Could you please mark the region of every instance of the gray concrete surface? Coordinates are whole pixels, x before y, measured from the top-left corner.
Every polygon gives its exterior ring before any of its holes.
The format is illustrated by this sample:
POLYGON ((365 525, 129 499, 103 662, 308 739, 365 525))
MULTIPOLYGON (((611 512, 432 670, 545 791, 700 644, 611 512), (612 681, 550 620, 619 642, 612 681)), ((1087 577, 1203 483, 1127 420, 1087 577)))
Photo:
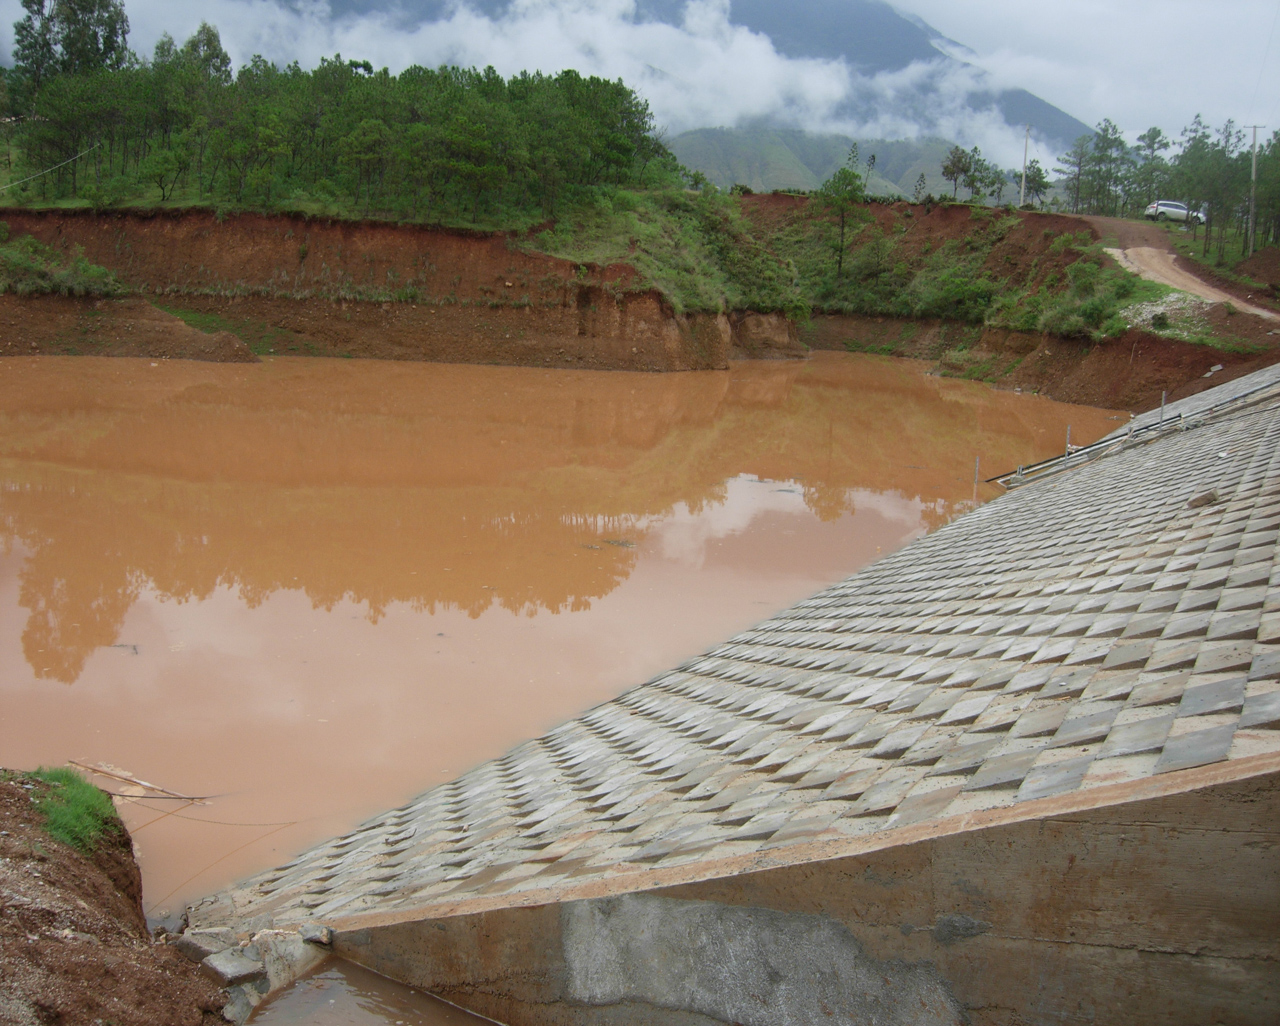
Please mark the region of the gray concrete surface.
POLYGON ((1276 776, 1280 760, 1280 397, 1263 393, 1210 414, 1245 379, 1198 396, 1189 429, 1169 432, 1011 492, 716 648, 471 772, 190 910, 192 927, 332 926, 338 952, 513 1024, 614 1023, 746 1021, 740 991, 748 979, 770 1015, 812 1015, 789 981, 807 964, 813 990, 858 1017, 878 1000, 868 966, 896 964, 883 1013, 922 1023, 948 1021, 950 992, 974 1022, 1104 1022, 1117 1010, 1195 1008, 1204 1021, 1248 1023, 1277 1012, 1276 776), (765 910, 743 912, 614 900, 636 894, 765 910), (709 974, 692 950, 696 942, 733 972, 709 974), (612 930, 606 907, 645 930, 612 930), (889 898, 880 879, 898 879, 903 897, 889 898), (787 946, 820 954, 783 958, 787 946), (1218 788, 1217 805, 1194 800, 1218 788))
POLYGON ((635 1001, 658 1008, 698 1012, 719 1021, 754 1026, 825 1026, 832 1022, 873 1022, 887 1026, 950 1026, 964 1022, 964 1011, 934 967, 928 963, 883 962, 867 956, 848 928, 827 917, 647 895, 629 894, 562 905, 564 955, 568 971, 567 1000, 594 1007, 635 1001))

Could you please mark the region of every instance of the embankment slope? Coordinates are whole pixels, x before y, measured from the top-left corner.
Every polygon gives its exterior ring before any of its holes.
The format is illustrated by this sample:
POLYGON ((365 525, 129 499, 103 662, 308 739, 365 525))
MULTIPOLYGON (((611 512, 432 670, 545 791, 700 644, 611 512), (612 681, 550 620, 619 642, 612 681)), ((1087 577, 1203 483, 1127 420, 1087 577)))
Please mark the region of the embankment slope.
POLYGON ((48 836, 33 800, 47 784, 35 778, 0 772, 0 1023, 28 1026, 56 1023, 62 1026, 213 1026, 224 1021, 219 1013, 226 997, 176 950, 150 938, 141 905, 141 880, 129 835, 121 823, 101 838, 95 851, 88 855, 48 836))
MULTIPOLYGON (((78 252, 113 272, 135 295, 125 300, 0 296, 0 354, 59 353, 250 360, 265 354, 359 357, 533 366, 667 371, 722 368, 734 357, 798 357, 811 348, 875 352, 932 360, 943 374, 974 378, 1080 403, 1139 411, 1159 402, 1162 392, 1177 398, 1276 361, 1280 348, 1272 323, 1217 303, 1202 314, 1207 346, 1136 328, 1103 342, 983 325, 977 314, 899 317, 839 312, 816 295, 814 317, 798 324, 777 313, 679 313, 618 254, 603 266, 547 256, 508 236, 388 224, 248 213, 222 217, 208 211, 37 211, 3 210, 11 236, 27 235, 63 254, 78 252)), ((1102 229, 1078 217, 896 203, 869 206, 870 234, 851 248, 849 260, 866 263, 882 245, 897 264, 918 271, 945 248, 973 275, 1007 283, 1028 296, 1056 288, 1102 229)), ((795 239, 814 229, 801 196, 743 196, 743 217, 768 247, 808 252, 795 239)))
MULTIPOLYGON (((802 355, 793 325, 778 315, 675 314, 656 291, 636 285, 634 271, 625 265, 591 268, 513 248, 505 235, 474 235, 381 223, 310 220, 281 215, 243 214, 221 218, 209 212, 159 213, 2 212, 12 235, 29 234, 43 244, 69 252, 78 248, 152 303, 207 331, 228 330, 259 352, 638 370, 721 369, 731 356, 802 355)), ((67 351, 67 329, 44 322, 36 312, 15 342, 47 351, 67 351)), ((95 352, 99 338, 81 312, 77 352, 95 352)))

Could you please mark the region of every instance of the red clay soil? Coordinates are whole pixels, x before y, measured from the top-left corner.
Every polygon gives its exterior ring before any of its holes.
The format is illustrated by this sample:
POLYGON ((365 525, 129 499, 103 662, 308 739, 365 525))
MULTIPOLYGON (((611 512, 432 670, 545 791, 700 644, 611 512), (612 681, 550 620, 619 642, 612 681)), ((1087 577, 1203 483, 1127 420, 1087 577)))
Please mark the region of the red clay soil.
POLYGON ((104 1026, 212 1026, 223 1021, 219 1011, 225 999, 218 987, 177 951, 150 938, 141 907, 141 881, 127 830, 120 823, 117 833, 106 835, 92 856, 83 855, 46 834, 31 797, 47 785, 37 780, 16 775, 0 779, 0 1022, 8 1026, 104 1026))
MULTIPOLYGON (((780 318, 746 314, 735 317, 674 314, 657 292, 633 290, 634 269, 621 264, 595 269, 519 250, 507 236, 462 234, 412 226, 308 219, 279 215, 242 214, 220 219, 210 212, 105 214, 3 210, 11 235, 29 234, 49 246, 69 251, 76 247, 154 303, 202 326, 209 322, 258 335, 259 351, 504 364, 662 370, 723 368, 731 356, 801 356, 793 327, 780 318)), ((45 349, 51 328, 41 325, 28 336, 19 331, 0 350, 45 349)))
MULTIPOLYGON (((0 356, 56 352, 247 361, 266 353, 607 369, 666 370, 723 368, 731 357, 799 357, 807 346, 900 353, 938 360, 942 371, 1098 405, 1142 409, 1159 400, 1160 391, 1190 390, 1274 361, 1280 353, 1273 325, 1214 306, 1207 316, 1243 355, 1135 333, 1102 345, 986 331, 976 327, 819 316, 800 328, 777 315, 676 316, 657 293, 633 289, 634 271, 623 265, 589 269, 519 249, 515 239, 376 223, 313 220, 279 215, 242 214, 220 219, 208 212, 108 213, 0 211, 12 234, 28 233, 52 247, 79 248, 141 294, 125 301, 0 297, 0 356), (1199 377, 1218 363, 1226 369, 1208 380, 1199 377), (1124 350, 1133 357, 1119 362, 1106 355, 1124 350)), ((1028 213, 1004 232, 985 260, 991 273, 1034 287, 1076 258, 1053 247, 1064 234, 1117 237, 1123 245, 1168 244, 1164 230, 1148 223, 1028 213)), ((967 205, 871 204, 870 213, 884 230, 901 229, 899 245, 918 255, 1009 216, 1004 211, 975 214, 967 205)), ((803 213, 807 198, 774 194, 743 197, 743 210, 758 224, 776 229, 803 213)))
MULTIPOLYGON (((949 203, 925 205, 901 201, 872 204, 867 208, 877 228, 894 237, 897 253, 910 262, 948 242, 962 242, 986 225, 1016 215, 1021 221, 1005 230, 1003 238, 992 247, 983 268, 998 277, 1037 288, 1050 273, 1059 274, 1079 256, 1061 247, 1054 252, 1054 243, 1062 236, 1084 234, 1091 241, 1099 237, 1093 226, 1078 217, 1030 212, 1013 215, 1000 209, 977 213, 970 205, 949 203)), ((780 230, 804 215, 808 198, 785 195, 755 195, 742 197, 743 211, 750 220, 768 230, 780 230)))
MULTIPOLYGON (((1182 254, 1175 253, 1175 265, 1180 269, 1219 290, 1247 302, 1280 311, 1280 251, 1273 246, 1236 265, 1235 271, 1271 286, 1270 293, 1260 292, 1233 278, 1217 273, 1211 268, 1182 254)), ((1145 247, 1174 252, 1167 231, 1162 227, 1149 221, 1094 216, 1084 217, 1104 240, 1115 240, 1119 248, 1126 249, 1145 247)))
MULTIPOLYGON (((1280 288, 1273 286, 1267 289, 1257 289, 1235 277, 1230 277, 1218 273, 1213 269, 1182 254, 1178 254, 1175 263, 1178 268, 1246 303, 1275 311, 1280 312, 1280 288)), ((1236 265, 1235 272, 1241 272, 1241 265, 1236 265)))
POLYGON ((1163 391, 1171 402, 1275 363, 1280 352, 1275 338, 1266 338, 1267 322, 1244 314, 1230 315, 1220 306, 1209 309, 1207 317, 1222 330, 1259 333, 1256 352, 1229 352, 1133 330, 1118 338, 1100 343, 936 321, 917 321, 837 315, 816 316, 801 330, 801 340, 811 348, 875 352, 935 361, 943 374, 987 380, 999 387, 1039 393, 1060 401, 1143 413, 1159 403, 1163 391))
POLYGON ((0 296, 0 355, 90 355, 196 359, 217 362, 255 362, 259 359, 239 337, 225 331, 209 334, 190 327, 178 318, 137 297, 114 300, 77 299, 58 296, 19 297, 9 294, 0 296))
POLYGON ((1269 286, 1274 294, 1280 294, 1280 247, 1270 246, 1259 250, 1250 257, 1236 265, 1235 270, 1239 273, 1269 286))
POLYGON ((1122 249, 1146 247, 1170 251, 1169 237, 1164 228, 1153 222, 1091 215, 1078 218, 1089 224, 1103 241, 1109 245, 1114 241, 1116 247, 1122 249))

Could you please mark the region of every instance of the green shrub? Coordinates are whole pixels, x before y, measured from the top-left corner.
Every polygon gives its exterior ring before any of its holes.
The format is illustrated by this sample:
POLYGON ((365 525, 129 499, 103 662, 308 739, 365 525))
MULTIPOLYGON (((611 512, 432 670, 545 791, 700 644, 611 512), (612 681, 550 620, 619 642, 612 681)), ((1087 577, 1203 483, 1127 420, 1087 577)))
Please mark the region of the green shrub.
POLYGON ((955 243, 947 243, 931 255, 902 291, 890 311, 900 316, 957 320, 980 324, 1000 290, 1000 285, 981 269, 981 258, 959 254, 955 243))
MULTIPOLYGON (((0 243, 0 294, 11 292, 21 295, 56 294, 67 296, 109 297, 123 294, 126 290, 107 269, 88 261, 78 246, 68 259, 28 235, 0 243)), ((4 233, 7 239, 7 224, 4 233)))
POLYGON ((109 796, 93 785, 77 772, 68 768, 49 768, 41 767, 32 775, 50 785, 47 790, 35 798, 36 809, 45 819, 45 829, 54 838, 85 853, 94 850, 104 833, 120 830, 120 822, 109 796))
POLYGON ((533 241, 534 249, 583 265, 583 278, 589 277, 585 266, 628 262, 641 273, 635 288, 657 287, 677 312, 751 309, 805 318, 809 308, 797 286, 795 265, 763 246, 730 197, 713 192, 693 193, 673 188, 641 192, 622 189, 600 192, 595 203, 580 205, 533 241))

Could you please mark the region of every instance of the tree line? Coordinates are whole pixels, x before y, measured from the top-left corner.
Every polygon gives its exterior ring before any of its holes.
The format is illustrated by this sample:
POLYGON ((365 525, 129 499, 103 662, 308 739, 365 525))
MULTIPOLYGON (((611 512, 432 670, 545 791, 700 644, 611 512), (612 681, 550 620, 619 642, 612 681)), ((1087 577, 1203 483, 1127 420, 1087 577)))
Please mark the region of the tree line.
MULTIPOLYGON (((1246 249, 1253 161, 1252 138, 1230 120, 1214 131, 1197 115, 1175 143, 1160 128, 1151 128, 1129 146, 1116 125, 1105 118, 1092 135, 1080 136, 1055 168, 1064 197, 1064 206, 1072 212, 1113 216, 1141 216, 1146 207, 1159 199, 1181 202, 1204 218, 1203 251, 1207 256, 1214 247, 1222 260, 1232 242, 1246 249)), ((1257 140, 1256 245, 1280 241, 1280 131, 1257 140)))
MULTIPOLYGON (((1148 129, 1130 146, 1115 123, 1105 118, 1092 134, 1080 137, 1049 173, 1036 159, 1029 162, 1026 173, 1026 201, 1073 213, 1138 218, 1157 199, 1181 202, 1204 218, 1203 252, 1224 259, 1230 244, 1246 251, 1253 169, 1252 138, 1231 121, 1212 131, 1198 115, 1175 143, 1159 128, 1148 129)), ((1002 170, 982 157, 979 147, 950 149, 941 167, 942 177, 952 185, 955 199, 961 186, 968 190, 970 201, 1000 201, 1007 190, 1012 196, 1021 190, 1021 170, 1002 170)), ((1258 141, 1255 209, 1257 246, 1280 241, 1280 131, 1258 141)))
MULTIPOLYGON (((977 145, 968 151, 959 146, 953 146, 943 161, 941 169, 942 177, 953 185, 953 198, 958 198, 958 189, 962 185, 968 190, 970 201, 991 199, 998 204, 1003 203, 1005 191, 1022 193, 1022 172, 1014 169, 1002 169, 996 164, 985 159, 977 145)), ((1027 164, 1025 188, 1026 199, 1033 203, 1042 202, 1051 185, 1047 174, 1038 160, 1033 159, 1027 164)), ((917 201, 924 187, 923 173, 916 189, 917 201)))
POLYGON ((121 0, 22 0, 26 15, 15 24, 14 68, 5 70, 2 87, 13 182, 40 175, 14 189, 19 199, 82 199, 99 206, 143 198, 248 206, 337 207, 348 213, 419 219, 503 218, 519 212, 549 216, 576 194, 602 186, 636 186, 675 179, 679 168, 658 137, 649 105, 623 83, 565 71, 553 76, 524 73, 506 80, 493 70, 410 67, 398 75, 337 55, 306 71, 295 62, 281 69, 258 55, 234 73, 216 28, 206 24, 181 45, 165 35, 148 58, 141 58, 127 47, 128 20, 121 0))

